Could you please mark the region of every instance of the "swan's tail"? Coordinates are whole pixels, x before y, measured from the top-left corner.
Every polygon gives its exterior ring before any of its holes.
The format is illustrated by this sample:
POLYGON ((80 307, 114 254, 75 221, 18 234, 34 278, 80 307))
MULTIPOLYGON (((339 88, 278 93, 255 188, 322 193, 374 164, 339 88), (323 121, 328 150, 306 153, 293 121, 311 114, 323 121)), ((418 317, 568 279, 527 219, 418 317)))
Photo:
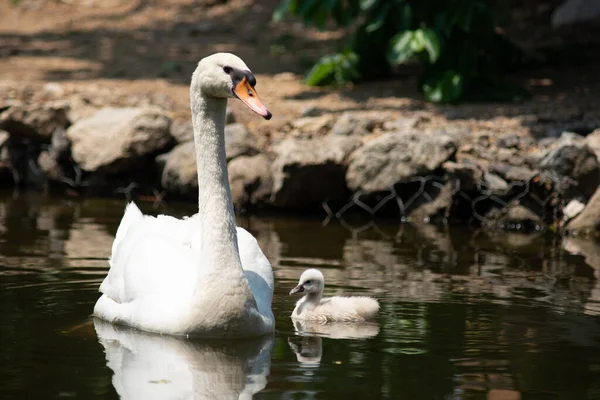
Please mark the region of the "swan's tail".
POLYGON ((114 242, 112 248, 112 255, 114 255, 119 245, 127 233, 130 227, 143 218, 143 214, 134 202, 130 202, 125 209, 124 215, 117 230, 114 242))

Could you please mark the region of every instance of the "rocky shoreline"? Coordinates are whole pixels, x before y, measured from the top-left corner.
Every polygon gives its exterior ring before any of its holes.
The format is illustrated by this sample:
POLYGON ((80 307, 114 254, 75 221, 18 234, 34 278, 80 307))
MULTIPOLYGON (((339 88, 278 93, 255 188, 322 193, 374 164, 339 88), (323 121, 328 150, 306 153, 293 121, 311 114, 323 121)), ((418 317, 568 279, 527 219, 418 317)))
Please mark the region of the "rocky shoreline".
MULTIPOLYGON (((281 127, 282 134, 266 142, 228 111, 225 133, 229 176, 233 198, 238 211, 271 210, 285 212, 309 212, 326 210, 332 215, 360 212, 378 216, 399 216, 408 221, 455 222, 522 230, 553 228, 566 232, 592 233, 600 223, 600 128, 590 127, 586 136, 568 131, 538 139, 517 133, 494 136, 450 126, 443 129, 421 129, 418 110, 413 117, 398 118, 386 111, 348 111, 338 114, 322 114, 307 108, 301 117, 281 127)), ((4 187, 17 186, 41 189, 51 188, 84 195, 166 196, 171 199, 196 200, 198 188, 191 121, 172 118, 166 108, 154 105, 141 105, 121 107, 86 107, 68 100, 51 100, 31 103, 14 100, 0 102, 0 181, 4 187)))

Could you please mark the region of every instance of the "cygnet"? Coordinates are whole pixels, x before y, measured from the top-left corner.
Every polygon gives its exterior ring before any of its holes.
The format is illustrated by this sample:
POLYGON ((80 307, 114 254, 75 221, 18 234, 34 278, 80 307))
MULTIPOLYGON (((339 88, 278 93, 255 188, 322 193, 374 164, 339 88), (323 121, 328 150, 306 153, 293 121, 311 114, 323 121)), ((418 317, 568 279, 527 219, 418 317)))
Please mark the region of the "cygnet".
POLYGON ((340 296, 328 297, 322 297, 324 288, 324 276, 318 269, 307 269, 301 276, 298 285, 290 291, 290 295, 298 293, 306 294, 296 303, 296 306, 290 318, 300 320, 326 322, 360 322, 374 319, 380 308, 377 300, 369 297, 360 296, 344 297, 340 296))

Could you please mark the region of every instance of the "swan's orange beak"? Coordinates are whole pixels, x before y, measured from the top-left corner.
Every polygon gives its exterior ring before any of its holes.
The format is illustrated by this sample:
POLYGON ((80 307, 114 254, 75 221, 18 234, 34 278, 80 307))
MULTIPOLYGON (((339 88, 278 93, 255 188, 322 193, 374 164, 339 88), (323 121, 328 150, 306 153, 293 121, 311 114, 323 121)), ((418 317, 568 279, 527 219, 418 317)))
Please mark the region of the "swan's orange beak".
POLYGON ((272 115, 269 109, 262 103, 257 94, 254 88, 248 81, 245 76, 233 89, 234 94, 252 110, 263 117, 268 120, 271 119, 272 115))

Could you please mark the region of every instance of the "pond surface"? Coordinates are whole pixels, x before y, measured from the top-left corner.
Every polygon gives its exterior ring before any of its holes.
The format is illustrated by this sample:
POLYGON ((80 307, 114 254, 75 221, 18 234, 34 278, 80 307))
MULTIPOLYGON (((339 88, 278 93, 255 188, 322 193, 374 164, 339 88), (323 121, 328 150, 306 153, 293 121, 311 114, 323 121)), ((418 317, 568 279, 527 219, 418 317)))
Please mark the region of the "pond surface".
MULTIPOLYGON (((529 235, 440 228, 427 225, 349 227, 334 221, 324 226, 319 220, 249 218, 238 221, 255 235, 274 268, 277 282, 273 308, 277 319, 277 334, 264 340, 224 342, 189 341, 143 334, 95 323, 88 317, 98 296, 97 289, 107 270, 107 256, 125 204, 123 200, 69 199, 27 194, 0 196, 0 366, 0 399, 118 399, 252 398, 314 399, 600 399, 600 246, 577 238, 565 242, 550 234, 529 235), (325 273, 327 294, 364 294, 376 296, 383 306, 377 324, 353 326, 294 326, 288 317, 297 299, 287 295, 306 267, 318 267, 325 273)), ((180 216, 193 213, 193 205, 170 205, 157 210, 149 204, 140 204, 145 212, 164 212, 180 216)))

